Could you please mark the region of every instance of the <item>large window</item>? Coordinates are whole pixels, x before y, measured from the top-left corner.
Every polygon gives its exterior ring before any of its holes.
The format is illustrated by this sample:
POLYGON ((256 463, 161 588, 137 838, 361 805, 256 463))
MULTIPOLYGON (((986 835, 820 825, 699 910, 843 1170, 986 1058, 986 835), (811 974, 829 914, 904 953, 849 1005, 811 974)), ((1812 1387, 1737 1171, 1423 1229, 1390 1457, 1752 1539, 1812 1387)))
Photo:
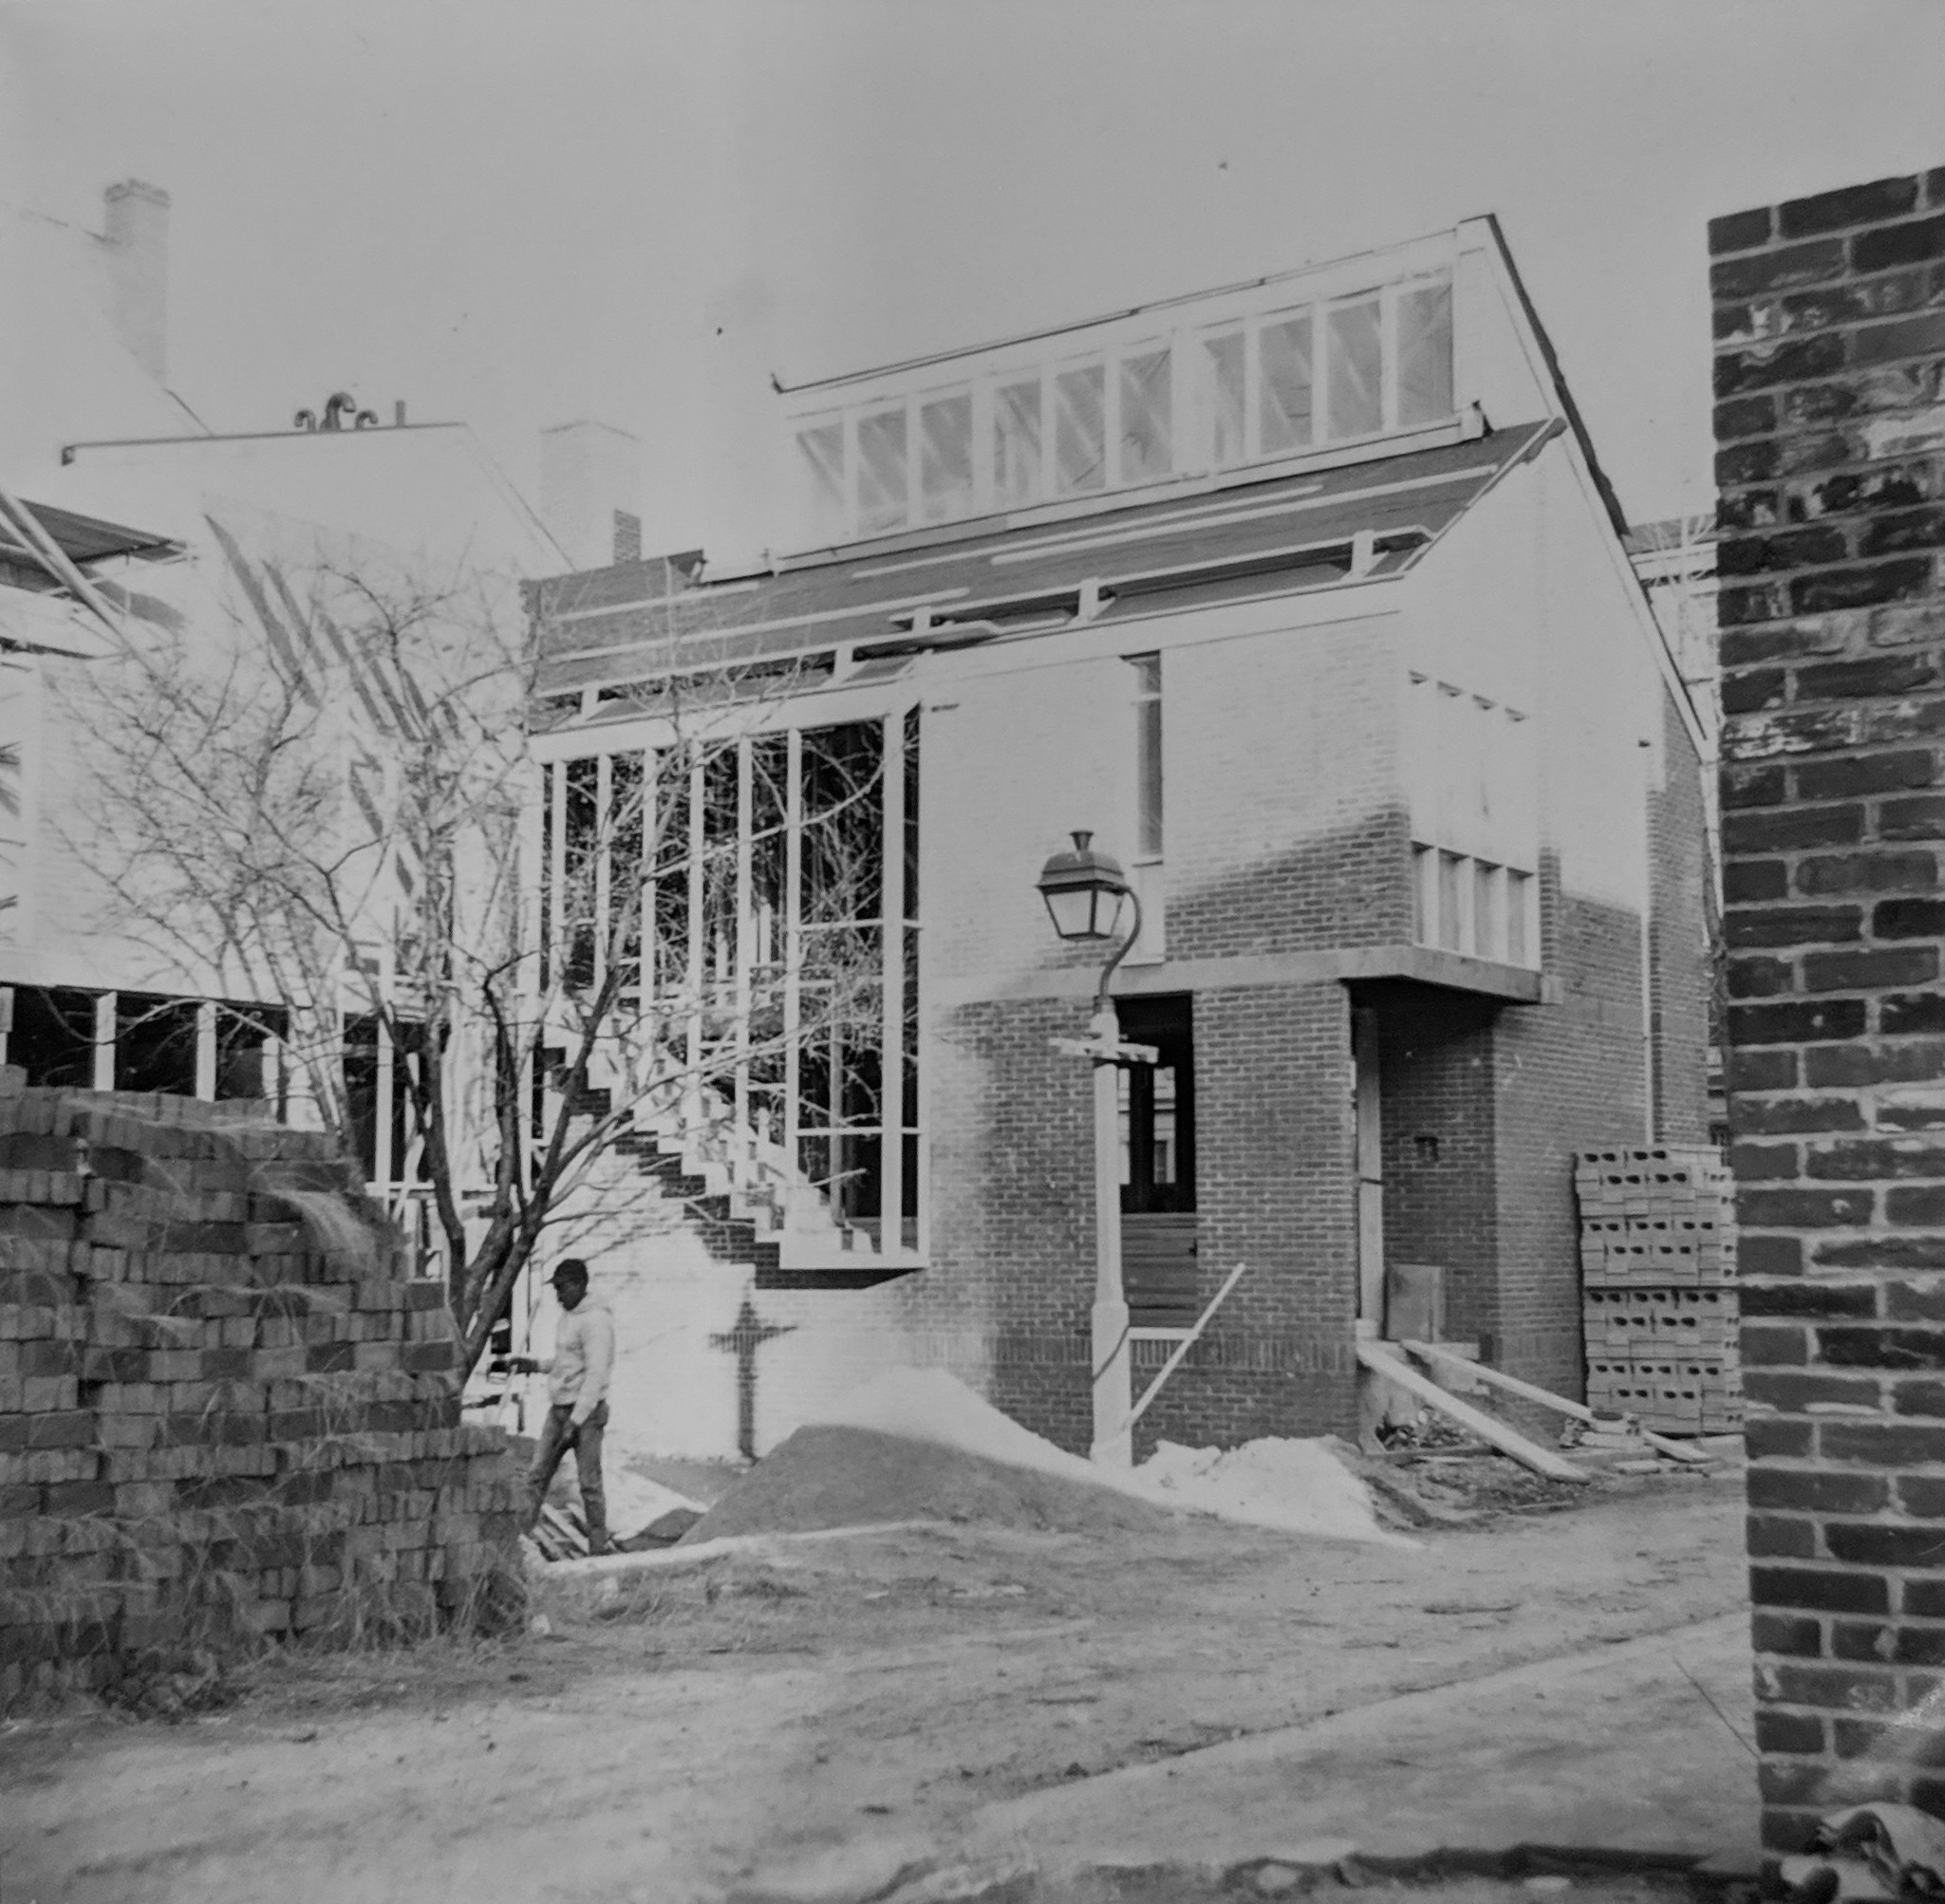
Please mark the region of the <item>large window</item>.
POLYGON ((541 845, 544 980, 564 987, 570 1004, 595 992, 617 958, 606 1029, 652 1083, 643 1111, 727 1169, 752 1205, 766 1207, 793 1262, 910 1257, 922 1249, 924 1159, 919 1066, 918 714, 914 707, 878 719, 562 760, 543 769, 541 845))
POLYGON ((1217 327, 1105 343, 1086 354, 996 367, 958 384, 863 399, 846 411, 798 420, 795 439, 808 536, 818 541, 889 533, 913 526, 1162 481, 1180 475, 1293 456, 1450 420, 1454 410, 1451 279, 1443 273, 1228 318, 1217 327))

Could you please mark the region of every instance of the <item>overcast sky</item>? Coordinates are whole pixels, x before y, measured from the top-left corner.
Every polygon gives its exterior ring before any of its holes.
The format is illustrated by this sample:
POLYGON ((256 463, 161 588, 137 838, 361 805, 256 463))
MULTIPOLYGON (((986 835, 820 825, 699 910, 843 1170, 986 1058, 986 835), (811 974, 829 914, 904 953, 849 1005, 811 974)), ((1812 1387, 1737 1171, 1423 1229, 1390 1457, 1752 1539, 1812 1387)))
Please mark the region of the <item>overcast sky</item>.
POLYGON ((345 385, 384 415, 402 397, 417 420, 466 419, 530 490, 541 425, 592 416, 641 434, 649 546, 752 550, 766 539, 754 499, 773 369, 790 383, 1298 266, 1496 211, 1629 513, 1641 520, 1710 504, 1705 221, 1717 213, 1945 162, 1945 5, 1936 0, 837 0, 662 6, 638 0, 32 0, 0 7, 0 196, 93 225, 105 183, 137 175, 173 194, 171 380, 215 429, 273 428, 345 385))

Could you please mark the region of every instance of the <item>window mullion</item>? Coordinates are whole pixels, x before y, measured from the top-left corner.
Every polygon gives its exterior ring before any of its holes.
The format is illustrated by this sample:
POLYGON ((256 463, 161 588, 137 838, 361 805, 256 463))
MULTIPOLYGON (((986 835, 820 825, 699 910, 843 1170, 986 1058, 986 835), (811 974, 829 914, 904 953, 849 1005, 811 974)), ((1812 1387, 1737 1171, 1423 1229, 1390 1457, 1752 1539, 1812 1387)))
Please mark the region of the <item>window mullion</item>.
POLYGON ((883 722, 882 786, 881 977, 880 1148, 881 1201, 879 1241, 880 1254, 892 1254, 903 1246, 903 1061, 904 850, 905 798, 903 711, 887 715, 883 722))
POLYGON ((787 738, 785 813, 786 849, 785 889, 783 1031, 784 1044, 784 1150, 792 1171, 790 1182, 794 1187, 799 1154, 799 1111, 800 1069, 798 1043, 801 1019, 800 978, 802 958, 801 936, 802 827, 802 731, 792 726, 787 738))
POLYGON ((692 1130, 701 1120, 703 989, 706 927, 704 901, 705 776, 702 749, 691 747, 688 768, 689 778, 687 897, 688 912, 685 983, 687 995, 684 1061, 687 1075, 683 1095, 689 1110, 687 1121, 692 1130))
POLYGON ((1398 427, 1398 367, 1397 334, 1399 293, 1396 285, 1386 285, 1379 290, 1380 427, 1389 430, 1398 427))
POLYGON ((608 974, 611 920, 612 841, 614 823, 613 801, 613 756, 604 751, 597 758, 596 786, 596 845, 593 901, 593 985, 597 999, 608 974))
POLYGON ((1252 316, 1244 325, 1244 364, 1243 433, 1244 437, 1244 461, 1254 460, 1262 456, 1260 411, 1261 400, 1261 320, 1252 316))
POLYGON ((552 794, 552 826, 548 875, 552 897, 550 923, 550 978, 554 987, 564 984, 565 961, 570 941, 566 924, 566 793, 570 763, 563 759, 553 764, 552 794))
POLYGON ((753 757, 751 738, 746 735, 739 738, 737 760, 737 823, 735 889, 735 961, 734 993, 736 1056, 734 1078, 734 1118, 739 1164, 745 1149, 755 1157, 750 1101, 749 1022, 752 1003, 753 924, 752 840, 753 819, 753 757))

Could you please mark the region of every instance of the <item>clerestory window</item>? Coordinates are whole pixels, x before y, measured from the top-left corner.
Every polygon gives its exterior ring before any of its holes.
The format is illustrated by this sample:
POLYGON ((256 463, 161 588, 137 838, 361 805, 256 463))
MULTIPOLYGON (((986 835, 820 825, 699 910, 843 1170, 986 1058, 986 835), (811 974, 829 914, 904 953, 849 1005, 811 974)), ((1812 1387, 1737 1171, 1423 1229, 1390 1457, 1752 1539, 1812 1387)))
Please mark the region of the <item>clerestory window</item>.
POLYGON ((1176 476, 1298 456, 1450 420, 1455 409, 1451 278, 1445 272, 1226 318, 1217 326, 1105 343, 1088 355, 1000 364, 957 385, 871 396, 844 410, 798 419, 794 426, 806 535, 818 542, 895 532, 915 526, 1163 481, 1176 476))

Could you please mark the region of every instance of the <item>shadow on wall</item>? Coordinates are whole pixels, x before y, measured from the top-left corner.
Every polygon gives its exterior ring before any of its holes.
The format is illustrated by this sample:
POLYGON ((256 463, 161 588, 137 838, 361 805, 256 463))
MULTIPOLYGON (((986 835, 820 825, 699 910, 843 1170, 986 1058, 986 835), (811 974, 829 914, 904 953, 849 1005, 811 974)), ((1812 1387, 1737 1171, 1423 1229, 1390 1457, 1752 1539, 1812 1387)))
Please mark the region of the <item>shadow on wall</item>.
POLYGON ((1375 812, 1354 826, 1325 831, 1214 877, 1197 877, 1191 869, 1171 868, 1167 916, 1168 950, 1172 959, 1262 955, 1410 942, 1412 936, 1410 824, 1402 807, 1375 812))

